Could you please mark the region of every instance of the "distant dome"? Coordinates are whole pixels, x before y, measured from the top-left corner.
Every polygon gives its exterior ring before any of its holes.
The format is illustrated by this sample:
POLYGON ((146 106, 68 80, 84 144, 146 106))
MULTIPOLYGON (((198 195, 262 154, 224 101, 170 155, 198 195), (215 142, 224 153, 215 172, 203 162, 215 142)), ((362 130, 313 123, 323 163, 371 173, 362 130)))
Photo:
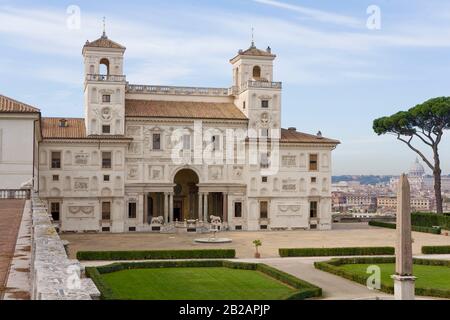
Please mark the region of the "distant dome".
POLYGON ((416 160, 412 165, 409 171, 408 175, 410 176, 421 177, 425 175, 425 170, 423 166, 420 163, 418 158, 416 158, 416 160))

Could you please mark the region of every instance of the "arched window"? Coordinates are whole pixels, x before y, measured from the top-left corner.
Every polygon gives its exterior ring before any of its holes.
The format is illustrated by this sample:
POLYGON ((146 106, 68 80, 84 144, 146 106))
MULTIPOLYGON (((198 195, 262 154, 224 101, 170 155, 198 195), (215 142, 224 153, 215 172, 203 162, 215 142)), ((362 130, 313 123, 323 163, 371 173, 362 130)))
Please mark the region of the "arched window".
POLYGON ((259 66, 255 66, 253 69, 253 78, 261 78, 261 68, 259 66))
POLYGON ((99 74, 104 75, 109 75, 109 70, 110 64, 108 59, 104 58, 100 60, 100 63, 99 74))

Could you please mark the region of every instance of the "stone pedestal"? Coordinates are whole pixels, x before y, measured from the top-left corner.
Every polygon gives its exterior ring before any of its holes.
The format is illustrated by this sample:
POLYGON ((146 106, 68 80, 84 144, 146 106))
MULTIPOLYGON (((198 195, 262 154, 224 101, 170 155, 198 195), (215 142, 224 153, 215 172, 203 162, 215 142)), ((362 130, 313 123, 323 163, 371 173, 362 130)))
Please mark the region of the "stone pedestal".
POLYGON ((416 277, 412 276, 404 276, 394 275, 390 277, 394 280, 394 296, 396 300, 414 300, 415 298, 415 281, 416 277))

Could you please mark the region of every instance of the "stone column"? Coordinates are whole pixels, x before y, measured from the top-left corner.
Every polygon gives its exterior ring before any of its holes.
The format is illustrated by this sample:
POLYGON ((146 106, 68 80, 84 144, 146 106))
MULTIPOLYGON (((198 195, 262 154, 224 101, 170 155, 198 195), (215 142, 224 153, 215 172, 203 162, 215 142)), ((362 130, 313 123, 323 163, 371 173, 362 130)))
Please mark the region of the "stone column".
POLYGON ((198 195, 198 219, 200 220, 204 220, 203 217, 203 194, 199 192, 198 195))
POLYGON ((396 300, 414 300, 415 294, 415 278, 413 274, 412 235, 411 224, 410 195, 410 186, 406 175, 402 174, 398 183, 396 229, 397 238, 396 249, 396 274, 391 277, 394 279, 394 295, 396 300))
POLYGON ((169 193, 164 193, 164 222, 167 223, 169 222, 169 193))
POLYGON ((143 221, 143 224, 146 224, 147 220, 147 217, 145 207, 145 194, 141 194, 138 196, 137 207, 137 215, 138 221, 143 221))
POLYGON ((222 193, 223 201, 223 210, 222 208, 223 214, 223 222, 228 222, 228 194, 225 192, 222 193))
POLYGON ((174 194, 173 193, 169 193, 169 210, 170 222, 174 222, 174 218, 173 207, 174 194))
POLYGON ((208 195, 209 195, 208 193, 204 193, 204 222, 208 222, 208 195))

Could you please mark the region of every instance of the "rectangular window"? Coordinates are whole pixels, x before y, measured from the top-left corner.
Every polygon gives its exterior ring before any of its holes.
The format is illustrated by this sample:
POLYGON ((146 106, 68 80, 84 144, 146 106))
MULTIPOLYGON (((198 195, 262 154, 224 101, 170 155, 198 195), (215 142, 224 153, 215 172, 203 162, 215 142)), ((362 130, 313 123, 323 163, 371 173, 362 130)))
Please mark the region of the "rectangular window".
POLYGON ((110 220, 111 216, 111 202, 102 202, 102 220, 110 220))
POLYGON ((111 129, 110 125, 103 125, 102 128, 102 133, 105 134, 109 134, 111 133, 111 129))
POLYGON ((59 181, 59 175, 53 175, 52 180, 56 182, 57 181, 59 181))
POLYGON ((260 204, 260 218, 265 219, 269 218, 268 217, 268 202, 266 201, 261 201, 260 204))
POLYGON ((260 167, 263 168, 269 168, 269 154, 267 153, 261 153, 260 156, 260 167))
POLYGON ((104 183, 105 182, 109 182, 110 180, 110 175, 104 175, 103 178, 104 183))
POLYGON ((269 101, 267 100, 262 100, 261 103, 261 107, 264 108, 268 108, 269 106, 269 101))
POLYGON ((265 137, 265 138, 269 136, 269 129, 265 128, 261 129, 261 137, 265 137))
POLYGON ((246 108, 246 103, 247 102, 243 101, 243 110, 247 109, 246 108))
POLYGON ((311 183, 316 183, 317 182, 317 178, 315 177, 311 177, 311 183))
POLYGON ((110 232, 110 227, 102 227, 102 232, 110 232))
POLYGON ((191 150, 191 139, 190 135, 184 135, 183 138, 183 150, 191 150))
POLYGON ((310 218, 317 218, 318 209, 318 205, 317 201, 311 201, 310 204, 310 218))
POLYGON ((216 135, 212 136, 213 151, 220 150, 220 139, 219 135, 216 135))
POLYGON ((103 95, 102 98, 102 102, 105 103, 110 103, 111 101, 111 95, 103 95))
POLYGON ((268 181, 268 177, 267 176, 263 176, 262 179, 262 183, 267 183, 268 181))
POLYGON ((240 202, 235 202, 234 211, 234 216, 237 218, 241 218, 242 216, 242 203, 240 202))
POLYGON ((161 135, 159 134, 153 134, 152 138, 153 142, 153 150, 161 150, 161 135))
POLYGON ((60 222, 60 203, 58 202, 52 202, 51 205, 51 215, 53 220, 58 222, 59 220, 60 222))
POLYGON ((317 171, 318 169, 318 155, 316 154, 310 154, 309 157, 309 170, 312 171, 317 171))
POLYGON ((134 202, 130 202, 128 205, 128 215, 129 219, 135 219, 136 217, 137 208, 137 204, 134 202))
POLYGON ((240 225, 236 225, 235 228, 235 230, 242 230, 242 226, 240 225))
POLYGON ((129 232, 136 232, 136 227, 129 227, 129 232))
POLYGON ((61 167, 61 152, 52 152, 51 155, 51 168, 54 169, 60 169, 61 167))
POLYGON ((112 153, 110 152, 102 152, 102 168, 105 169, 111 169, 112 167, 112 153))

